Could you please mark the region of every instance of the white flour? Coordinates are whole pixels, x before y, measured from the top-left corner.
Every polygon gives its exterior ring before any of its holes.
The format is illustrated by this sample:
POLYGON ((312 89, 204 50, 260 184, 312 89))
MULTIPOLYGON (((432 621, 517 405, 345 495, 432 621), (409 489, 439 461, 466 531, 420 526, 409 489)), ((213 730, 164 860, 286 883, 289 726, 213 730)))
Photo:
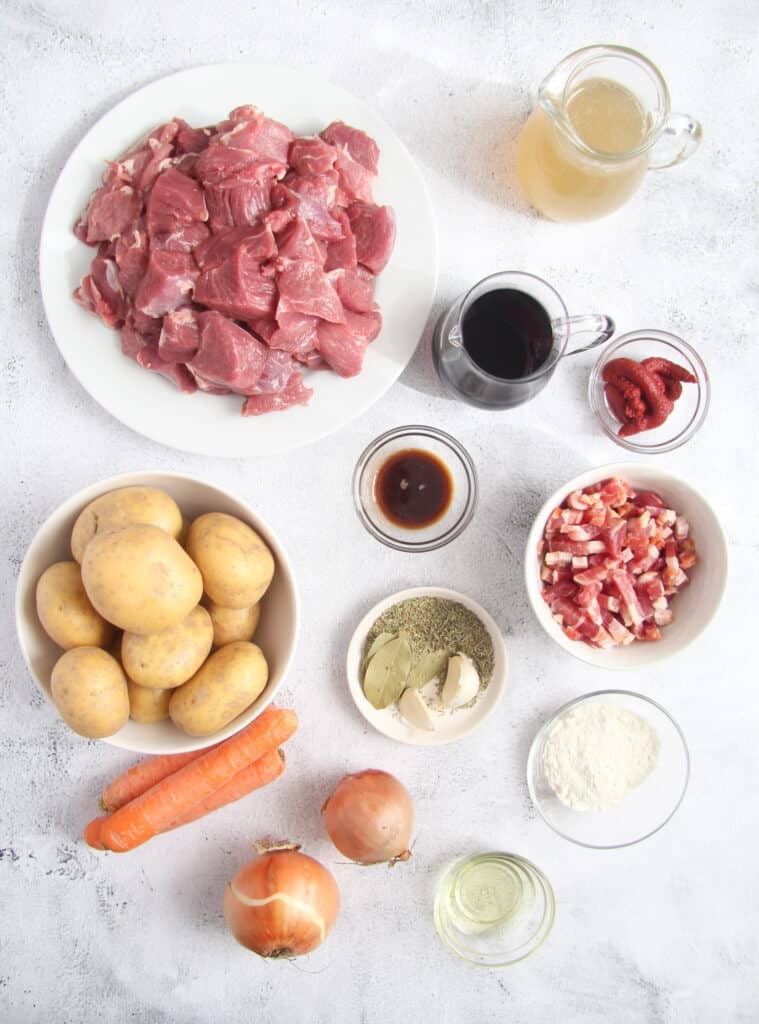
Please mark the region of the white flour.
POLYGON ((652 772, 658 753, 658 740, 655 732, 647 722, 636 714, 610 703, 590 702, 578 706, 563 716, 552 729, 544 747, 543 764, 548 781, 563 803, 578 810, 605 810, 618 804, 652 772))

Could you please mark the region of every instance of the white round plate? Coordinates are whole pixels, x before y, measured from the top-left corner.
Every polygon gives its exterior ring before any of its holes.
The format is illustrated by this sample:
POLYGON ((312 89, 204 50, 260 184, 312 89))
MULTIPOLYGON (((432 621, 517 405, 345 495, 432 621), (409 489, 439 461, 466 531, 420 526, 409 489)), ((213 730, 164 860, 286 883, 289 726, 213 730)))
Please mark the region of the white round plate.
POLYGON ((366 410, 393 384, 410 359, 423 332, 435 292, 438 264, 436 227, 426 186, 408 151, 389 126, 362 101, 304 71, 265 65, 228 64, 200 67, 176 73, 144 87, 121 102, 94 125, 71 154, 53 190, 43 224, 40 246, 41 291, 48 321, 64 360, 85 389, 110 413, 133 430, 168 446, 201 454, 236 457, 282 453, 332 433, 366 410), (346 380, 331 372, 310 371, 304 376, 315 391, 309 405, 249 418, 241 417, 242 396, 184 395, 160 375, 146 371, 121 353, 119 335, 73 301, 72 293, 90 266, 95 250, 76 240, 71 229, 99 183, 105 164, 156 125, 178 115, 194 126, 219 122, 232 108, 250 102, 297 133, 315 133, 339 118, 365 131, 377 141, 381 152, 375 199, 394 208, 398 235, 390 262, 377 281, 376 295, 385 322, 381 334, 368 349, 361 375, 346 380))
POLYGON ((477 603, 463 594, 441 587, 420 587, 400 591, 379 602, 365 615, 357 627, 350 642, 347 655, 347 676, 350 693, 359 711, 370 724, 385 736, 407 744, 422 746, 437 746, 458 740, 475 730, 493 711, 505 688, 508 666, 507 650, 501 631, 492 617, 477 603), (487 687, 472 706, 453 710, 447 714, 436 717, 437 727, 434 732, 417 729, 406 722, 395 706, 380 710, 373 707, 364 695, 360 678, 360 666, 366 637, 375 621, 390 607, 406 600, 421 597, 434 597, 458 602, 475 614, 486 627, 492 640, 495 660, 493 674, 487 687))

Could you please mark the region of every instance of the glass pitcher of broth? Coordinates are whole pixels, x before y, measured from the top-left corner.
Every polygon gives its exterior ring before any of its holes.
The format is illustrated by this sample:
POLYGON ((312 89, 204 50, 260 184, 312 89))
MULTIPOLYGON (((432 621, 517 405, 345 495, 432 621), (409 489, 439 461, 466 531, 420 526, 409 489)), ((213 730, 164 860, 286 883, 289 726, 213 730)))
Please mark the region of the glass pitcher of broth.
POLYGON ((701 125, 690 116, 671 113, 668 88, 658 69, 639 52, 625 47, 595 45, 573 52, 556 66, 539 86, 539 102, 522 129, 517 148, 517 178, 531 204, 545 216, 556 221, 581 221, 601 218, 624 204, 639 187, 646 170, 672 166, 683 161, 697 149, 702 133, 701 125))
POLYGON ((615 326, 611 317, 600 314, 570 316, 564 302, 552 286, 537 276, 523 272, 510 271, 493 274, 477 283, 441 315, 432 335, 433 360, 441 381, 459 397, 470 404, 486 409, 504 409, 517 406, 534 397, 546 386, 561 359, 600 345, 612 336, 615 326), (583 347, 567 351, 570 333, 591 332, 596 336, 583 347))

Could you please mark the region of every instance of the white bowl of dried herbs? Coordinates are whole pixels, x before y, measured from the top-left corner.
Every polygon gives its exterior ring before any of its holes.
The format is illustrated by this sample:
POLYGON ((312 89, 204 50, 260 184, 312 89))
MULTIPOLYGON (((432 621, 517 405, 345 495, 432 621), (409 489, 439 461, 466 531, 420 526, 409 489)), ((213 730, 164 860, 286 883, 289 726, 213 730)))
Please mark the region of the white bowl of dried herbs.
POLYGON ((350 692, 361 715, 380 732, 392 739, 414 745, 431 746, 453 742, 472 732, 493 711, 505 687, 508 663, 506 646, 498 625, 483 607, 463 594, 442 587, 419 587, 392 594, 373 607, 358 624, 347 651, 347 673, 350 692), (461 706, 450 706, 450 684, 443 699, 450 664, 459 654, 480 680, 473 697, 461 706))

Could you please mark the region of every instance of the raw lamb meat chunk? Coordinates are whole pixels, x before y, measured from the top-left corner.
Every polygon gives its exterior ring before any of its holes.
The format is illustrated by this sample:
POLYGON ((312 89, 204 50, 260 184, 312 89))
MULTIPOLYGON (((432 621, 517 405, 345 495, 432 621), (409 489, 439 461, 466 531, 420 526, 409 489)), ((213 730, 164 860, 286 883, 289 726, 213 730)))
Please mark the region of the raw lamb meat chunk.
POLYGON ((366 267, 375 274, 379 274, 387 264, 394 245, 395 233, 394 217, 389 207, 385 206, 380 207, 362 203, 353 203, 347 211, 353 233, 355 237, 358 262, 366 267))
POLYGON ((194 221, 207 221, 208 213, 202 189, 198 183, 172 166, 159 176, 151 190, 147 202, 147 228, 150 235, 173 232, 181 225, 190 224, 194 221))
POLYGON ((271 278, 262 274, 257 259, 247 257, 244 246, 237 246, 226 261, 217 267, 202 272, 197 281, 194 294, 195 302, 237 319, 253 320, 273 315, 277 306, 277 286, 271 278))
POLYGON ((250 392, 260 378, 267 360, 267 347, 250 333, 218 312, 204 312, 197 316, 200 329, 200 348, 188 365, 189 369, 214 385, 242 394, 250 392))
POLYGON ((381 319, 378 313, 364 315, 346 312, 347 323, 343 325, 320 322, 317 329, 319 352, 333 370, 343 377, 353 377, 361 371, 366 347, 377 335, 381 328, 381 319))
POLYGON ((316 137, 297 138, 292 142, 289 153, 289 164, 298 175, 318 176, 332 169, 338 154, 334 148, 320 138, 316 137))
POLYGON ((374 175, 378 172, 379 149, 375 142, 364 132, 349 126, 340 120, 332 123, 321 132, 321 138, 339 150, 344 150, 352 158, 374 175))
POLYGON ((160 317, 182 305, 189 298, 198 275, 198 269, 192 256, 188 254, 163 250, 156 250, 151 252, 146 272, 136 291, 135 298, 135 308, 149 317, 160 317))
POLYGON ((243 406, 242 416, 255 416, 274 411, 280 411, 299 404, 307 405, 314 391, 303 384, 301 374, 297 371, 291 377, 285 389, 279 393, 255 395, 247 398, 243 406))
POLYGON ((117 240, 115 244, 115 259, 118 269, 119 284, 127 295, 133 296, 140 282, 146 271, 148 263, 148 236, 144 221, 135 221, 117 240))
POLYGON ((317 326, 319 322, 316 317, 295 313, 285 313, 279 315, 279 326, 267 341, 272 349, 279 349, 294 355, 304 355, 317 347, 317 326))
POLYGON ((93 194, 86 212, 75 227, 75 235, 90 245, 115 239, 133 223, 142 211, 142 199, 138 192, 128 185, 112 187, 104 185, 93 194))
POLYGON ((230 259, 237 250, 242 250, 246 259, 264 261, 277 254, 277 244, 269 225, 259 225, 254 227, 240 226, 214 236, 201 244, 194 250, 194 255, 199 267, 204 270, 217 268, 230 259))
POLYGON ((336 215, 342 231, 342 239, 327 243, 327 252, 324 264, 325 271, 331 271, 337 269, 354 269, 357 265, 356 243, 347 213, 341 210, 336 215))
POLYGON ((290 265, 283 269, 278 278, 279 300, 277 307, 277 321, 286 313, 302 313, 335 323, 345 323, 345 315, 338 295, 322 269, 318 264, 306 261, 290 265))
POLYGON ((220 232, 229 227, 250 226, 257 224, 261 216, 270 209, 271 199, 271 182, 266 181, 242 184, 233 188, 218 186, 205 186, 205 196, 209 212, 209 218, 214 231, 220 232))
POLYGON ((162 358, 169 362, 189 362, 196 354, 200 345, 200 331, 196 313, 189 306, 168 313, 163 319, 162 328, 158 344, 158 351, 162 358))
POLYGON ((378 307, 374 299, 374 276, 362 269, 357 270, 337 270, 329 272, 328 277, 333 284, 345 309, 360 313, 374 312, 378 307))

